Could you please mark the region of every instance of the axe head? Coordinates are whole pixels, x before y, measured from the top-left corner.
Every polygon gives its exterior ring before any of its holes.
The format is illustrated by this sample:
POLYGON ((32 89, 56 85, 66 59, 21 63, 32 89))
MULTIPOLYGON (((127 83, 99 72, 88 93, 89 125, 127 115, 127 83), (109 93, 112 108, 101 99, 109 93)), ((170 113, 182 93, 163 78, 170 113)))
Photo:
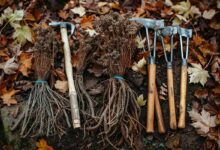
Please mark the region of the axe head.
POLYGON ((65 28, 70 29, 70 31, 71 35, 72 35, 75 29, 75 25, 71 23, 67 22, 58 22, 52 21, 52 22, 48 24, 51 26, 57 27, 57 26, 61 28, 65 28))
POLYGON ((132 18, 128 20, 133 21, 135 21, 139 23, 144 25, 146 28, 155 29, 159 29, 164 27, 164 20, 157 20, 145 18, 132 18))
POLYGON ((192 29, 187 29, 179 27, 178 30, 178 34, 181 36, 188 37, 186 38, 191 38, 192 36, 192 29))

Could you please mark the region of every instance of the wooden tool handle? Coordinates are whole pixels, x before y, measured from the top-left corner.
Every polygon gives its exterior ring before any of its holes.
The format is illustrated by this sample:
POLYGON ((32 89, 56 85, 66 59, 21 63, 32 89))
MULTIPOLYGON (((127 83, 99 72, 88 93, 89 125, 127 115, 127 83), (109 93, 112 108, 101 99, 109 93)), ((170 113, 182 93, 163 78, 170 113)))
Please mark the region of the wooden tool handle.
POLYGON ((181 68, 181 81, 180 85, 181 83, 180 88, 180 111, 178 125, 179 128, 185 128, 185 123, 186 107, 186 98, 187 82, 187 65, 183 65, 181 68))
POLYGON ((75 128, 79 128, 80 126, 80 117, 78 105, 77 96, 74 83, 73 77, 73 73, 71 61, 71 54, 68 39, 67 33, 67 29, 61 27, 61 34, 62 40, 64 44, 63 46, 64 50, 65 64, 65 71, 67 76, 69 92, 70 100, 71 112, 73 124, 74 129, 75 128))
POLYGON ((157 119, 158 127, 158 132, 161 133, 165 133, 166 132, 164 124, 162 112, 159 99, 156 85, 155 83, 155 106, 157 119))
POLYGON ((146 132, 149 133, 153 133, 154 131, 154 104, 155 90, 155 86, 156 70, 156 65, 154 64, 149 64, 148 67, 149 72, 148 81, 148 96, 147 113, 147 123, 146 132))
POLYGON ((167 71, 168 88, 168 93, 169 107, 170 127, 172 129, 176 129, 176 118, 175 105, 174 94, 173 79, 173 72, 172 68, 168 68, 167 71))

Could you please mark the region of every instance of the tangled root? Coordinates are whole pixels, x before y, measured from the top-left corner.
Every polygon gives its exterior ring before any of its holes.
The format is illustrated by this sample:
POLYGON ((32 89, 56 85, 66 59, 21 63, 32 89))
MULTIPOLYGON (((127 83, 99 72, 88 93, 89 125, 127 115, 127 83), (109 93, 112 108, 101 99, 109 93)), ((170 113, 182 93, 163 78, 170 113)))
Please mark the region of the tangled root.
POLYGON ((71 126, 70 121, 70 120, 67 113, 69 110, 69 101, 56 92, 52 90, 46 82, 42 82, 44 83, 36 83, 32 90, 28 99, 25 105, 24 110, 18 122, 12 128, 12 130, 16 128, 16 127, 22 119, 21 128, 20 136, 24 137, 31 136, 33 137, 38 136, 44 136, 44 135, 48 136, 57 135, 57 134, 61 137, 65 132, 65 128, 71 126))
POLYGON ((104 139, 112 146, 113 146, 116 150, 118 145, 119 147, 122 143, 126 143, 131 147, 135 147, 135 141, 139 135, 141 130, 140 123, 138 122, 140 114, 140 109, 136 101, 136 94, 124 80, 120 80, 113 78, 108 79, 109 85, 105 92, 104 97, 103 105, 96 115, 98 117, 92 120, 87 121, 86 125, 87 127, 86 129, 91 131, 95 130, 99 128, 104 136, 104 139))

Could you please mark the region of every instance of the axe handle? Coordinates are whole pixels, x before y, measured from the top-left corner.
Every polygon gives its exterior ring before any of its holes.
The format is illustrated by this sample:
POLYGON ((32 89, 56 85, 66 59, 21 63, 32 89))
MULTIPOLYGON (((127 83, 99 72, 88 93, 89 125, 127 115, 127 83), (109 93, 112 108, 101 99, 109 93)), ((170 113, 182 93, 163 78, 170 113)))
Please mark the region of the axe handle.
POLYGON ((71 54, 69 44, 67 33, 67 29, 62 27, 61 28, 61 34, 62 40, 64 44, 63 46, 64 50, 65 62, 65 71, 67 76, 69 91, 70 102, 73 125, 74 128, 79 128, 80 126, 80 117, 78 104, 76 91, 75 88, 73 77, 73 73, 71 61, 71 54))
POLYGON ((154 106, 155 90, 155 86, 156 70, 156 65, 154 64, 149 64, 148 67, 149 72, 148 79, 148 96, 147 113, 147 121, 146 132, 149 133, 153 133, 154 131, 154 106))
POLYGON ((173 72, 172 68, 168 68, 167 71, 168 88, 168 95, 169 107, 170 127, 172 129, 176 129, 176 116, 175 107, 174 92, 173 77, 173 72))
POLYGON ((185 128, 185 124, 186 108, 186 98, 187 82, 187 65, 183 65, 181 68, 181 76, 180 91, 180 111, 178 124, 178 128, 185 128))
POLYGON ((155 83, 155 106, 157 119, 158 127, 158 132, 161 133, 165 133, 166 132, 164 124, 162 112, 159 99, 156 85, 155 83))

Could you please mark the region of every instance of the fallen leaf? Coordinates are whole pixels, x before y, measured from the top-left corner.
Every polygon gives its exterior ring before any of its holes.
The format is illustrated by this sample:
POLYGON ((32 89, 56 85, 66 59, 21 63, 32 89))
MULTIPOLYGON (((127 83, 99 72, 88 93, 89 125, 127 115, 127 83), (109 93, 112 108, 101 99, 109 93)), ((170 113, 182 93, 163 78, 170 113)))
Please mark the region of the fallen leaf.
POLYGON ((15 33, 14 31, 12 38, 13 36, 13 40, 14 38, 16 43, 17 42, 23 45, 25 44, 28 39, 29 42, 33 42, 32 35, 32 31, 28 26, 24 25, 25 26, 18 27, 15 29, 15 33))
POLYGON ((13 11, 10 7, 6 8, 0 18, 0 23, 1 25, 4 20, 8 21, 13 28, 21 27, 20 26, 20 22, 23 18, 24 14, 24 10, 17 10, 13 11))
POLYGON ((7 2, 7 0, 0 0, 0 6, 4 6, 7 2))
POLYGON ((203 13, 203 18, 210 20, 215 16, 216 12, 214 9, 209 9, 211 10, 205 10, 203 13))
POLYGON ((36 144, 37 150, 54 150, 53 147, 47 145, 47 143, 44 139, 40 139, 38 143, 37 141, 36 144))
POLYGON ((144 48, 144 43, 145 45, 146 38, 142 39, 140 36, 136 36, 135 40, 137 45, 137 48, 144 48))
POLYGON ((146 102, 146 100, 144 100, 144 98, 143 94, 139 95, 137 98, 137 102, 139 106, 145 106, 146 102))
POLYGON ((147 64, 146 58, 144 57, 137 62, 139 63, 134 62, 132 66, 132 70, 137 72, 141 72, 143 67, 147 64))
POLYGON ((60 18, 64 19, 65 21, 69 16, 69 15, 66 11, 60 10, 58 14, 60 18))
POLYGON ((100 33, 98 33, 93 29, 87 29, 85 30, 90 36, 91 37, 98 35, 100 33))
POLYGON ((196 46, 200 46, 204 41, 204 40, 201 36, 197 35, 194 35, 193 38, 193 42, 195 45, 196 46))
POLYGON ((168 148, 172 150, 177 150, 180 145, 180 143, 181 135, 179 134, 177 134, 171 137, 169 137, 169 138, 165 144, 167 148, 168 148))
POLYGON ((66 92, 68 89, 68 82, 66 81, 57 80, 55 84, 55 88, 59 90, 60 92, 65 93, 66 93, 66 92))
POLYGON ((194 94, 194 96, 198 98, 199 99, 206 99, 208 96, 208 90, 206 89, 197 89, 194 94))
POLYGON ((216 94, 220 94, 220 86, 218 86, 213 89, 211 90, 216 94))
POLYGON ((93 28, 93 22, 95 18, 94 16, 89 16, 87 17, 86 15, 85 18, 84 16, 80 22, 81 27, 84 29, 89 28, 93 28))
POLYGON ((188 111, 190 117, 193 122, 191 125, 196 128, 198 133, 202 135, 206 135, 210 130, 211 127, 215 127, 216 126, 215 119, 216 121, 216 116, 210 116, 210 113, 203 109, 201 113, 201 114, 197 112, 197 111, 193 109, 194 110, 188 111))
POLYGON ((166 98, 168 93, 167 86, 165 83, 162 83, 161 87, 160 85, 159 98, 161 100, 167 100, 167 98, 166 98))
POLYGON ((0 63, 0 68, 1 70, 2 68, 5 73, 5 74, 12 75, 10 74, 15 74, 19 66, 15 61, 16 61, 15 58, 16 57, 13 57, 11 58, 5 62, 4 63, 0 63))
POLYGON ((19 90, 15 90, 13 89, 11 90, 10 90, 4 93, 1 97, 2 101, 3 99, 3 104, 7 104, 7 106, 11 106, 13 104, 17 104, 17 102, 15 98, 13 98, 14 95, 19 92, 19 90))
POLYGON ((80 5, 79 7, 75 7, 74 9, 71 9, 72 12, 79 15, 80 17, 84 16, 86 12, 85 13, 85 8, 80 5))
POLYGON ((107 2, 98 2, 98 7, 102 7, 108 4, 107 2))
POLYGON ((25 12, 25 15, 24 20, 31 21, 36 21, 35 17, 30 13, 29 12, 25 12))
POLYGON ((0 47, 5 47, 7 45, 8 41, 6 36, 2 34, 1 36, 0 34, 0 47))
MULTIPOLYGON (((182 1, 175 5, 171 6, 171 8, 177 13, 176 17, 177 16, 179 20, 178 24, 181 24, 182 20, 186 22, 190 17, 194 18, 195 15, 200 16, 201 14, 200 10, 196 6, 192 6, 189 0, 185 1, 182 1)), ((177 19, 175 20, 174 18, 175 22, 176 23, 177 23, 177 19)))
POLYGON ((27 77, 29 74, 29 69, 31 69, 32 65, 32 55, 28 53, 22 53, 20 56, 19 62, 20 66, 19 65, 19 70, 22 74, 23 75, 27 77))
POLYGON ((197 64, 191 63, 192 67, 188 67, 188 73, 190 78, 188 79, 190 79, 189 83, 201 83, 204 87, 204 85, 207 81, 207 79, 209 76, 208 71, 204 70, 200 64, 197 64))

